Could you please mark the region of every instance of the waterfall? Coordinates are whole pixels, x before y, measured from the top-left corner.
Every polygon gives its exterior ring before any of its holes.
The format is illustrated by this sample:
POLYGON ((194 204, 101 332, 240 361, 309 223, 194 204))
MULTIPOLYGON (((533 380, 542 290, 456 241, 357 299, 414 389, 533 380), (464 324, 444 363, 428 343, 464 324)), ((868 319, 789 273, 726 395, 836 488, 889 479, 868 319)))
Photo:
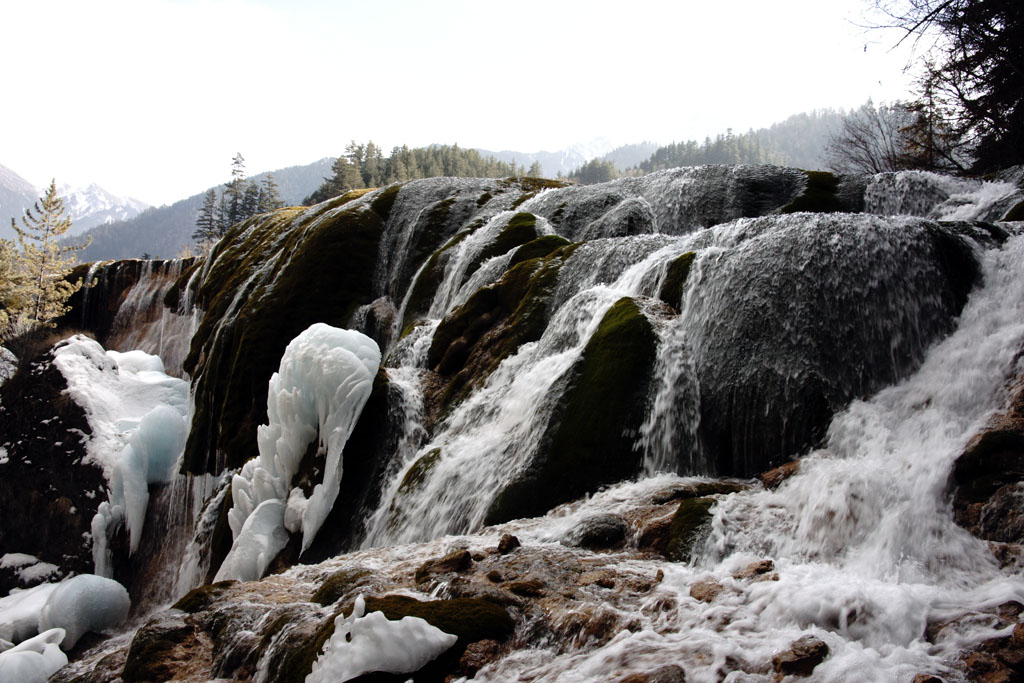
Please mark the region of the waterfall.
MULTIPOLYGON (((689 680, 722 680, 735 671, 767 676, 771 657, 808 632, 826 642, 832 654, 813 674, 821 680, 908 680, 920 672, 946 673, 958 653, 1000 633, 992 610, 1010 600, 1024 601, 1022 581, 998 568, 985 544, 955 524, 948 499, 950 468, 967 443, 1006 402, 1008 381, 1024 372, 1024 238, 1018 226, 997 222, 1024 194, 1015 183, 954 179, 923 172, 836 177, 836 205, 859 213, 788 213, 815 175, 776 167, 706 167, 673 170, 587 187, 482 179, 432 179, 391 186, 342 203, 284 210, 236 228, 181 286, 188 264, 179 261, 90 269, 90 278, 119 293, 108 340, 113 349, 142 348, 180 373, 192 336, 189 469, 215 475, 182 475, 151 495, 142 562, 132 578, 141 612, 178 598, 216 571, 211 557, 234 471, 226 466, 247 449, 244 431, 258 424, 267 382, 290 325, 314 316, 370 334, 386 352, 369 401, 344 452, 337 517, 315 543, 283 550, 278 567, 329 560, 283 574, 279 613, 248 604, 244 633, 229 645, 257 680, 273 680, 277 658, 337 608, 310 604, 311 587, 350 570, 384 574, 401 562, 400 591, 458 598, 460 590, 504 589, 503 579, 480 574, 423 588, 408 581, 418 568, 456 548, 472 548, 475 563, 501 560, 491 549, 505 531, 536 549, 631 576, 598 597, 617 630, 607 641, 557 641, 554 625, 565 613, 517 630, 515 645, 478 674, 479 680, 589 680, 680 664, 689 680), (709 478, 727 478, 742 491, 710 494, 709 533, 699 539, 689 561, 669 561, 638 541, 652 507, 666 515, 665 490, 710 484, 709 478), (617 550, 594 552, 566 543, 569 532, 597 514, 620 516, 635 533, 617 550), (627 447, 593 443, 566 416, 573 411, 600 415, 627 447), (617 353, 628 359, 610 387, 582 380, 594 356, 614 367, 617 353), (508 491, 526 490, 542 511, 502 516, 493 513, 508 491), (798 458, 799 470, 774 490, 760 485, 753 476, 798 458), (617 346, 599 353, 617 325, 630 331, 627 342, 651 351, 638 361, 617 346), (745 566, 770 559, 778 576, 757 581, 735 578, 745 566), (549 495, 536 482, 555 476, 587 482, 549 495), (589 444, 586 459, 550 466, 574 442, 589 444), (706 602, 690 593, 697 581, 714 581, 723 593, 706 602), (596 474, 603 447, 626 464, 596 474), (967 615, 975 621, 942 631, 936 625, 967 615), (179 287, 177 307, 164 306, 172 287, 179 287), (518 220, 530 228, 504 243, 518 220), (319 259, 303 250, 310 243, 329 256, 319 259)), ((316 485, 324 467, 314 450, 294 454, 305 485, 316 485)))

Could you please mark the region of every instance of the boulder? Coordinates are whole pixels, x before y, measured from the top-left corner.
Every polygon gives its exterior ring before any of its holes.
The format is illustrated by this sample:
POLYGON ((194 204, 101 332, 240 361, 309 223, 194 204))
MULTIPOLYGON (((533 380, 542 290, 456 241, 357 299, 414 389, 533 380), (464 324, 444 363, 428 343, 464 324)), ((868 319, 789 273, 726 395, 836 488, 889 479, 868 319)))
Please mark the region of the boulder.
POLYGON ((788 649, 772 657, 772 667, 776 674, 776 680, 780 681, 784 676, 795 676, 806 677, 811 675, 815 667, 822 662, 829 655, 829 649, 826 643, 814 636, 806 635, 791 643, 788 649))

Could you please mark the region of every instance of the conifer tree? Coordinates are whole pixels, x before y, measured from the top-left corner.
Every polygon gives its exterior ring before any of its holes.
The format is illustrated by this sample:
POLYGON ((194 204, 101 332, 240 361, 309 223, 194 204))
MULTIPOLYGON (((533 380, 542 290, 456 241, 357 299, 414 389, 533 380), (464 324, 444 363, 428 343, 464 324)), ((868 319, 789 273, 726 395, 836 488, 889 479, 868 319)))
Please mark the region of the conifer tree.
POLYGON ((18 267, 17 258, 17 250, 15 244, 8 240, 0 239, 0 344, 4 341, 19 313, 29 303, 28 292, 24 275, 18 267))
POLYGON ((259 213, 259 203, 260 189, 258 183, 252 182, 245 184, 245 189, 243 195, 242 205, 239 217, 239 220, 245 220, 259 213))
POLYGON ((212 241, 218 239, 222 234, 218 218, 217 203, 217 195, 216 190, 211 188, 204 197, 202 205, 199 210, 199 214, 196 223, 196 229, 192 235, 192 239, 198 242, 212 241))
POLYGON ((272 174, 268 173, 264 178, 260 187, 258 212, 263 213, 275 210, 280 208, 285 204, 280 198, 278 186, 272 174))
POLYGON ((17 232, 22 252, 18 256, 19 265, 26 278, 26 284, 29 288, 29 303, 24 312, 29 324, 34 325, 45 324, 67 311, 66 300, 81 286, 81 282, 73 283, 64 279, 76 260, 75 252, 86 247, 88 243, 76 247, 61 246, 57 241, 71 228, 71 220, 66 216, 63 199, 58 196, 55 181, 51 181, 51 185, 32 209, 26 209, 21 228, 12 218, 12 226, 17 232))
POLYGON ((225 227, 224 232, 237 222, 243 218, 244 198, 246 188, 244 159, 241 153, 237 153, 232 161, 231 179, 225 186, 224 194, 226 214, 224 216, 225 227))

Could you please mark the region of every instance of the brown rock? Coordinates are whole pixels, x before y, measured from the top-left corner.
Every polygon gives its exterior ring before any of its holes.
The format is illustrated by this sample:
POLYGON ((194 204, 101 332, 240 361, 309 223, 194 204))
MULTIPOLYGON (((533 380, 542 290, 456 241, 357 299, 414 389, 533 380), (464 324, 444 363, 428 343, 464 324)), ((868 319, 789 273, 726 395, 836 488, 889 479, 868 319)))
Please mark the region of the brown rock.
POLYGON ((697 582, 691 586, 690 593, 691 597, 700 601, 711 603, 723 589, 722 585, 716 581, 708 579, 697 582))
POLYGON ((1024 648, 1024 624, 1017 623, 1014 627, 1010 640, 1010 646, 1017 648, 1024 648))
POLYGON ((620 680, 620 683, 685 683, 686 679, 685 672, 680 666, 670 664, 661 667, 649 673, 640 673, 632 674, 620 680))
POLYGON ((543 595, 544 583, 538 579, 528 579, 530 580, 518 581, 507 584, 507 588, 512 592, 523 597, 539 597, 543 595))
POLYGON ((943 683, 942 679, 930 674, 923 673, 918 675, 913 679, 913 683, 943 683))
POLYGON ((650 549, 663 554, 667 548, 671 535, 671 527, 673 519, 673 514, 669 514, 652 520, 642 527, 638 540, 638 549, 644 550, 650 549))
POLYGON ((772 560, 762 560, 752 564, 733 574, 733 578, 739 580, 745 580, 767 574, 774 570, 774 565, 772 560))
POLYGON ((596 585, 600 587, 610 589, 615 587, 615 572, 607 569, 585 572, 578 581, 579 585, 585 586, 592 585, 596 585))
POLYGON ((794 460, 762 473, 759 477, 766 488, 771 489, 777 488, 781 483, 795 474, 799 468, 799 460, 794 460))
POLYGON ((517 537, 511 534, 506 533, 501 536, 498 545, 498 552, 503 555, 507 554, 520 547, 521 543, 517 537))
POLYGON ((491 639, 485 639, 468 644, 459 662, 459 670, 471 678, 482 668, 499 658, 501 654, 501 646, 498 641, 491 639))
POLYGON ((473 560, 471 555, 468 550, 457 550, 441 558, 430 560, 423 565, 416 571, 415 577, 416 583, 421 583, 429 578, 433 575, 454 572, 462 572, 469 568, 472 564, 473 560))
POLYGON ((806 635, 791 643, 790 648, 772 657, 772 667, 776 674, 776 681, 780 681, 784 676, 791 675, 807 677, 811 675, 815 667, 823 661, 829 655, 829 649, 826 643, 811 635, 806 635))

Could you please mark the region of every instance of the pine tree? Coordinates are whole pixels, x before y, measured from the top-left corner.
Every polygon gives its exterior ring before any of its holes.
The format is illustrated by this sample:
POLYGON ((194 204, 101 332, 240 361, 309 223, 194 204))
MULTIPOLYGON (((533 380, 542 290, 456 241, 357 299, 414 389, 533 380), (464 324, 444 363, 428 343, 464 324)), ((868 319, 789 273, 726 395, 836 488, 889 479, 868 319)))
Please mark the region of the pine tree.
POLYGON ((264 178, 260 188, 258 208, 258 213, 264 213, 278 209, 282 207, 284 203, 280 198, 278 186, 272 174, 268 173, 264 178))
POLYGON ((245 183, 245 189, 243 195, 242 206, 240 211, 239 220, 244 220, 256 215, 259 211, 259 205, 260 187, 256 182, 245 183))
POLYGON ((215 189, 209 189, 205 196, 196 222, 196 229, 192 235, 192 239, 198 242, 212 241, 218 239, 222 234, 218 218, 217 205, 217 194, 215 189))
POLYGON ((57 240, 71 228, 71 220, 66 216, 63 199, 58 196, 54 180, 41 199, 34 204, 34 210, 26 209, 21 228, 12 218, 12 226, 17 232, 22 251, 18 257, 19 265, 26 277, 30 302, 23 313, 31 325, 45 324, 67 311, 66 301, 81 285, 80 281, 75 284, 64 279, 76 260, 75 252, 86 247, 88 243, 74 247, 61 246, 57 240))
POLYGON ((528 176, 536 178, 540 178, 543 174, 542 167, 539 161, 534 161, 531 165, 528 172, 528 176))
POLYGON ((225 231, 237 222, 243 218, 243 210, 244 196, 246 187, 244 159, 241 153, 237 153, 232 162, 231 180, 226 184, 223 195, 225 199, 226 213, 223 218, 226 224, 225 231))
POLYGON ((11 330, 12 324, 18 317, 19 312, 24 309, 29 302, 29 298, 24 275, 18 267, 17 258, 17 250, 15 244, 8 240, 0 239, 0 344, 4 341, 11 330))

